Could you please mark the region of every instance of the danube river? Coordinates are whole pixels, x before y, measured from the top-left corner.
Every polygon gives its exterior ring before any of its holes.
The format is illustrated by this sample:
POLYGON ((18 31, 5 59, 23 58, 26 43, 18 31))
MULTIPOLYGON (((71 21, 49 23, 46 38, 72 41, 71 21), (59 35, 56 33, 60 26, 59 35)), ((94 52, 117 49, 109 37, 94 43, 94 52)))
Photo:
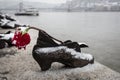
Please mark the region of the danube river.
POLYGON ((90 48, 82 49, 82 52, 89 53, 90 53, 95 56, 95 60, 119 72, 120 72, 120 34, 120 13, 118 12, 68 12, 70 13, 64 12, 40 12, 40 15, 38 16, 13 16, 22 23, 33 26, 38 27, 44 30, 50 34, 50 35, 55 37, 59 39, 64 41, 68 39, 75 41, 88 43, 89 47, 90 48))

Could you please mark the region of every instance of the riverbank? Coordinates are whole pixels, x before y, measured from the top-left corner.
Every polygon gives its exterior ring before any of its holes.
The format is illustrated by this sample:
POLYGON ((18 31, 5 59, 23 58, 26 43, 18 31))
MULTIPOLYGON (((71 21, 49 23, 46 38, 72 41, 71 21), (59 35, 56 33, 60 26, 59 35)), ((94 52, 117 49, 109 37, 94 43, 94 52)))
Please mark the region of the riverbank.
MULTIPOLYGON (((15 52, 14 55, 8 55, 8 54, 3 57, 0 58, 0 80, 4 79, 9 80, 120 80, 120 73, 116 72, 105 66, 97 62, 96 62, 92 65, 88 65, 82 68, 75 68, 69 69, 63 68, 63 65, 59 63, 53 63, 51 68, 48 71, 42 72, 39 66, 33 58, 32 55, 32 49, 35 43, 37 38, 38 32, 34 30, 30 30, 29 32, 31 36, 31 43, 27 46, 26 50, 22 49, 23 50, 18 50, 14 47, 13 47, 10 49, 4 49, 4 51, 5 51, 11 50, 15 52)), ((0 28, 0 32, 3 31, 5 32, 7 30, 1 30, 0 28)), ((12 51, 8 51, 10 52, 12 51)))

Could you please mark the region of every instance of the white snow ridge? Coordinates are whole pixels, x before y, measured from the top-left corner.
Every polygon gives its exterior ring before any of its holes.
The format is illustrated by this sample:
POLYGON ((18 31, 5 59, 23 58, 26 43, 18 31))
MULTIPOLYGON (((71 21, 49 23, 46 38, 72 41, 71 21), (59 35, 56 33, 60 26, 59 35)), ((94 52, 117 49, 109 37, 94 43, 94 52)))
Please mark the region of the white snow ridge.
POLYGON ((58 50, 63 50, 67 53, 69 53, 75 57, 75 58, 80 59, 87 60, 91 61, 93 58, 94 57, 90 54, 83 53, 77 52, 73 49, 68 48, 64 46, 58 46, 60 47, 55 47, 41 48, 37 49, 36 52, 37 54, 46 53, 48 54, 54 52, 58 50))

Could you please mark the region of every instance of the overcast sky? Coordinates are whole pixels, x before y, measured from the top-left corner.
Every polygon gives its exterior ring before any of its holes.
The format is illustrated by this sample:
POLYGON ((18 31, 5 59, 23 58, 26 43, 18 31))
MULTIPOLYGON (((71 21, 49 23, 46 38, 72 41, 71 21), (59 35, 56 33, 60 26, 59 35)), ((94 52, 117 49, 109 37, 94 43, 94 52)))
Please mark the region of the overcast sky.
MULTIPOLYGON (((64 3, 68 0, 10 0, 13 1, 28 1, 37 2, 41 2, 54 3, 64 3)), ((9 0, 0 0, 1 1, 11 1, 9 0)))

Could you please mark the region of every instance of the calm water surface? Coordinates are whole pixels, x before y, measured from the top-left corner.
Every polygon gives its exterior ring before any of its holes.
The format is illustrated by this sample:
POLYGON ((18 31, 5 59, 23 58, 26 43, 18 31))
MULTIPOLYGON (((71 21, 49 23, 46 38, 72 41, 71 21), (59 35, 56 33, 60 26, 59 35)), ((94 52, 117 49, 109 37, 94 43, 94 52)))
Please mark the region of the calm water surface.
POLYGON ((83 49, 81 50, 84 52, 90 53, 95 56, 96 61, 97 61, 119 72, 120 72, 120 34, 120 13, 118 12, 81 12, 73 12, 69 13, 63 12, 48 12, 50 13, 44 12, 40 12, 40 16, 36 17, 37 16, 14 16, 22 23, 27 24, 38 27, 45 30, 47 32, 51 35, 59 39, 64 41, 65 40, 70 39, 74 41, 83 42, 87 43, 89 46, 89 48, 83 49))

